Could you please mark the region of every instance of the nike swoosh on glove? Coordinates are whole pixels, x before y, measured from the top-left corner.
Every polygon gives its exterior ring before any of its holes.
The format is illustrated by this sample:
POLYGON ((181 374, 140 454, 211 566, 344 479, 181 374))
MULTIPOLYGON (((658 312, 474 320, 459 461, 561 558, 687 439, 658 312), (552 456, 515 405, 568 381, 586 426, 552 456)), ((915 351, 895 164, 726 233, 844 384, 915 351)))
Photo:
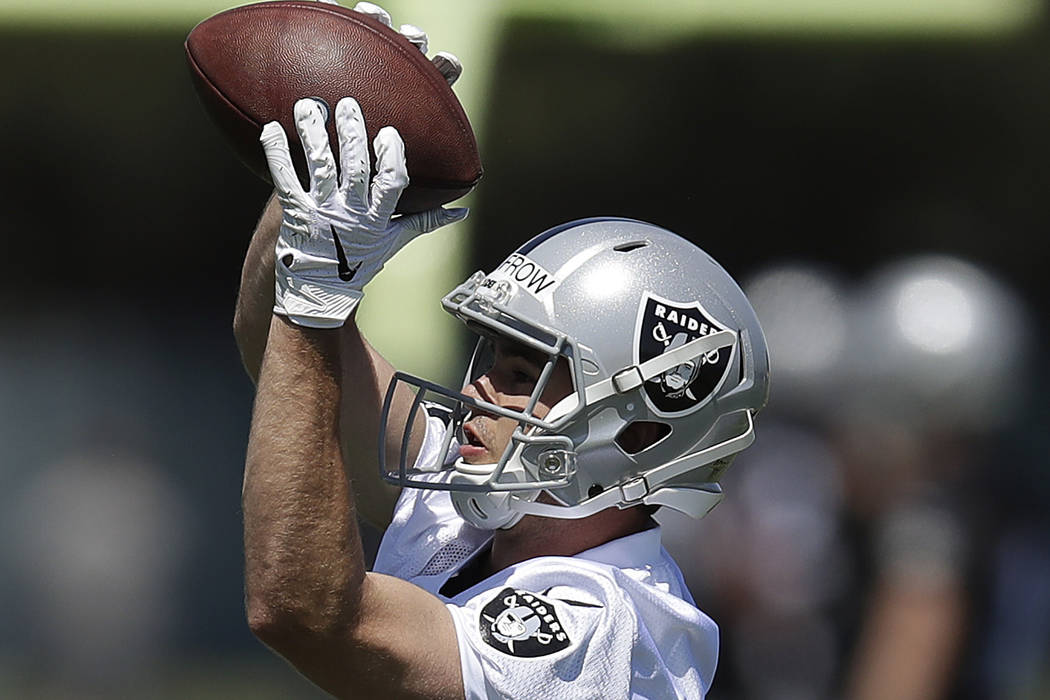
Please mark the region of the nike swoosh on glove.
POLYGON ((372 143, 377 157, 377 175, 369 184, 370 161, 364 120, 357 102, 351 98, 340 99, 335 112, 341 168, 337 169, 325 127, 326 112, 320 103, 310 98, 299 100, 294 107, 295 123, 304 147, 309 171, 310 190, 305 192, 294 170, 285 133, 277 121, 264 125, 261 138, 283 215, 276 246, 276 291, 274 311, 299 325, 316 328, 341 327, 363 296, 363 288, 395 253, 416 237, 466 217, 467 208, 441 208, 393 218, 396 202, 409 181, 401 136, 392 126, 381 129, 372 143))

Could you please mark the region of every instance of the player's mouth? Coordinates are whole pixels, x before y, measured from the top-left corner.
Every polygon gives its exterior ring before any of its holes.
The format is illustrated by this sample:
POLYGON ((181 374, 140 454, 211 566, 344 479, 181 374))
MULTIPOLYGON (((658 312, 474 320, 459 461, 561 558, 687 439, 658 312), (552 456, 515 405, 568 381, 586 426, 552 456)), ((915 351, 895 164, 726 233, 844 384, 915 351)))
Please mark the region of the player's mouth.
POLYGON ((462 431, 465 441, 460 446, 460 456, 465 460, 475 459, 484 456, 488 451, 479 429, 468 423, 463 425, 462 431))

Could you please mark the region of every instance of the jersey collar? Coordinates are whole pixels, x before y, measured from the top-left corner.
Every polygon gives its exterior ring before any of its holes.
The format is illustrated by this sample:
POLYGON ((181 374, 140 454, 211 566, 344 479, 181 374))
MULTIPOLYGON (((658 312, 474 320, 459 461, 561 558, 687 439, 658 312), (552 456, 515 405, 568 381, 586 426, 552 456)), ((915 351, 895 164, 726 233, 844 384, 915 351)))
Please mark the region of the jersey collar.
POLYGON ((661 529, 658 525, 649 529, 610 541, 575 555, 578 558, 622 568, 638 568, 650 563, 657 563, 661 558, 661 529))

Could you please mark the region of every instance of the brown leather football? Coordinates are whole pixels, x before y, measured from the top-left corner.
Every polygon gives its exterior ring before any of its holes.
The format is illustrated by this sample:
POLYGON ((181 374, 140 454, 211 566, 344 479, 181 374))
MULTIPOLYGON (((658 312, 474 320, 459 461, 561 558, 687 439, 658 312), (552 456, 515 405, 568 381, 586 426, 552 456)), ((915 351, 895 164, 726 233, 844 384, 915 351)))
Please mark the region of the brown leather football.
POLYGON ((395 126, 404 140, 410 183, 399 200, 397 211, 404 213, 422 211, 457 199, 470 191, 483 174, 474 134, 460 103, 439 70, 406 37, 368 16, 337 5, 309 0, 286 0, 246 5, 217 14, 196 26, 187 37, 185 48, 193 80, 205 108, 245 164, 264 180, 271 180, 259 138, 263 124, 277 119, 286 131, 297 171, 306 184, 305 158, 293 120, 293 104, 302 97, 318 97, 329 106, 328 130, 334 153, 338 153, 334 117, 335 105, 346 95, 357 99, 365 119, 370 142, 382 126, 395 126))

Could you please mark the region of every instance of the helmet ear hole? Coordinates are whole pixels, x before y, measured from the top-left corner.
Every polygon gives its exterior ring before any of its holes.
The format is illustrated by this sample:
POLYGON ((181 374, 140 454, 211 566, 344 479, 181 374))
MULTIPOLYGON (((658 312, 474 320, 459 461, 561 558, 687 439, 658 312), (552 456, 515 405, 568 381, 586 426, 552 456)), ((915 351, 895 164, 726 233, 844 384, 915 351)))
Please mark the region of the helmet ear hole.
POLYGON ((628 455, 635 455, 651 447, 671 433, 671 428, 668 424, 652 421, 633 421, 620 432, 615 439, 616 444, 628 455))

